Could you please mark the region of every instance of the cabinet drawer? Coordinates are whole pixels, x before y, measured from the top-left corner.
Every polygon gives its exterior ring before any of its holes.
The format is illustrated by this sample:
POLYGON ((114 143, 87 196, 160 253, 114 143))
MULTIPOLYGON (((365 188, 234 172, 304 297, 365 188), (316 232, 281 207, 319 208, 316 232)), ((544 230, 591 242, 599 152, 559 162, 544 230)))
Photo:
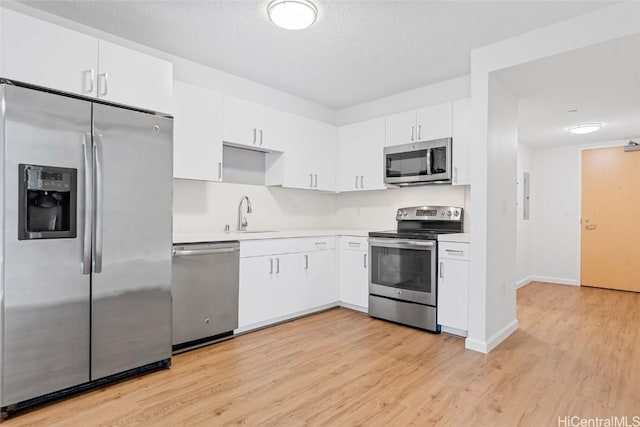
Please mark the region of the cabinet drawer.
POLYGON ((269 239, 245 241, 241 241, 240 254, 241 258, 291 253, 306 252, 335 249, 335 236, 330 236, 326 237, 315 237, 293 238, 269 239))
POLYGON ((364 251, 368 251, 368 237, 345 236, 340 237, 340 248, 342 249, 364 251))
POLYGON ((469 243, 440 242, 439 241, 438 247, 438 254, 439 258, 446 259, 450 259, 469 260, 469 243))

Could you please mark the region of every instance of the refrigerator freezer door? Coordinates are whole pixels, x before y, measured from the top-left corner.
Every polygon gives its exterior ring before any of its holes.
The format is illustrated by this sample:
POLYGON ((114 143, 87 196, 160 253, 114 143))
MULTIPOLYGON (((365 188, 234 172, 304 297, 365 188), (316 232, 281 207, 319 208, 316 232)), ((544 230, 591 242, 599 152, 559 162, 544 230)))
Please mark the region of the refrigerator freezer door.
POLYGON ((94 103, 95 179, 95 214, 94 265, 92 277, 92 323, 91 352, 92 380, 169 358, 171 354, 171 320, 172 180, 172 119, 94 103))
MULTIPOLYGON (((85 161, 83 155, 83 140, 90 145, 91 119, 91 103, 48 93, 2 84, 0 89, 4 111, 0 144, 0 160, 3 164, 0 194, 0 215, 4 214, 4 228, 0 234, 5 244, 0 249, 0 259, 4 258, 4 271, 1 278, 2 292, 1 379, 0 406, 6 406, 89 381, 90 345, 90 275, 82 273, 85 207, 85 161), (35 200, 36 192, 30 193, 29 197, 20 198, 20 185, 26 178, 19 173, 19 164, 38 165, 77 171, 75 237, 19 240, 19 200, 31 202, 35 210, 44 209, 57 203, 51 192, 41 191, 42 202, 35 200)), ((55 175, 44 176, 51 185, 57 185, 55 175)), ((52 213, 52 220, 56 221, 56 214, 52 213)))

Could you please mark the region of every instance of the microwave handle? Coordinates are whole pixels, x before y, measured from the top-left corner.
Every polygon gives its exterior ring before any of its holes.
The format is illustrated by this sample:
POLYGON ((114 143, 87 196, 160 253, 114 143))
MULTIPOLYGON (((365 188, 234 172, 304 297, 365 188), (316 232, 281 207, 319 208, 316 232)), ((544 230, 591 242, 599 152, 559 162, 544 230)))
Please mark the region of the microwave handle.
POLYGON ((426 157, 427 165, 427 175, 431 175, 432 173, 432 149, 427 149, 426 157))

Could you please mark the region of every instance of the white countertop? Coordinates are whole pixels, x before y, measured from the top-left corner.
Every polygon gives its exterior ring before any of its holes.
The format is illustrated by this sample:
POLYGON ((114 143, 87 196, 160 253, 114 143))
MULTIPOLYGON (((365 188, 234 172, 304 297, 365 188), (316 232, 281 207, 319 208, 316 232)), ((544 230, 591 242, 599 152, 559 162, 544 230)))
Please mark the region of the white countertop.
POLYGON ((453 233, 451 234, 447 234, 439 235, 438 237, 438 241, 453 242, 466 243, 470 243, 470 233, 453 233))
POLYGON ((210 231, 179 233, 173 233, 173 243, 179 243, 210 242, 251 240, 304 237, 335 236, 348 236, 367 237, 370 230, 358 229, 296 229, 292 230, 271 231, 259 232, 233 232, 227 233, 210 231))

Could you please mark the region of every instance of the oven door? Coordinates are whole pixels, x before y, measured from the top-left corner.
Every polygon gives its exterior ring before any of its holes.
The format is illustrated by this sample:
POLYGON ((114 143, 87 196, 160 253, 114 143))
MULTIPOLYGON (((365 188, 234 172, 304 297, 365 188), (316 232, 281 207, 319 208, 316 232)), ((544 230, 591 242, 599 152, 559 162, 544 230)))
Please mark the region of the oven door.
POLYGON ((369 238, 370 267, 369 294, 435 306, 436 302, 436 259, 437 253, 436 242, 432 240, 414 240, 375 238, 369 238))

